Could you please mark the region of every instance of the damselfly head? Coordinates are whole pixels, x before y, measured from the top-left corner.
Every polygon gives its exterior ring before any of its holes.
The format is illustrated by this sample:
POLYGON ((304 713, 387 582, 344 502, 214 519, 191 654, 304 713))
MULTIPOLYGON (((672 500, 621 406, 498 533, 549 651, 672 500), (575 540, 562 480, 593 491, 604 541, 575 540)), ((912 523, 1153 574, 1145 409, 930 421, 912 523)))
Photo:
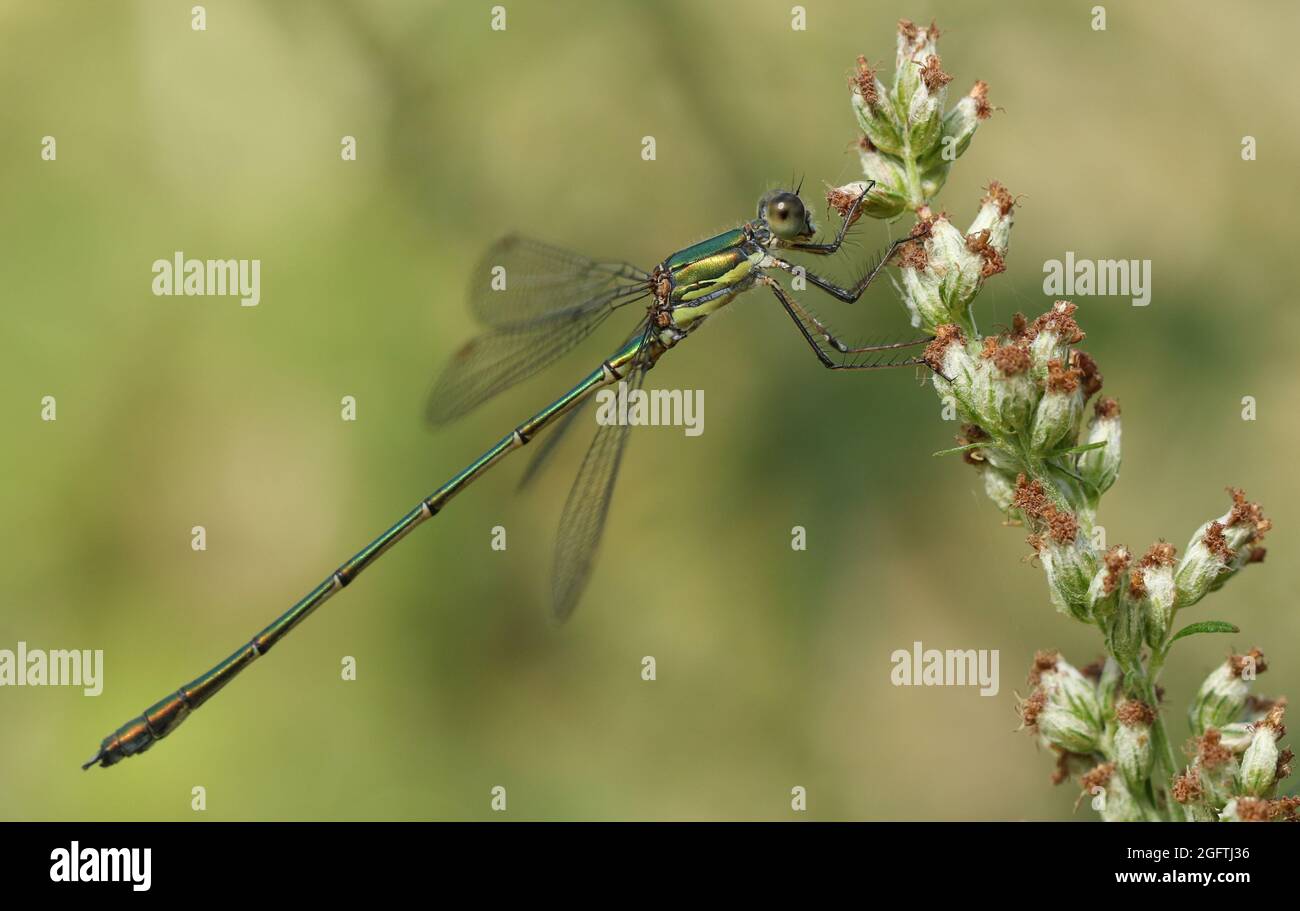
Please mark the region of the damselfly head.
POLYGON ((761 197, 758 206, 758 218, 766 222, 776 238, 789 241, 813 236, 816 232, 810 213, 797 193, 786 190, 774 190, 761 197))

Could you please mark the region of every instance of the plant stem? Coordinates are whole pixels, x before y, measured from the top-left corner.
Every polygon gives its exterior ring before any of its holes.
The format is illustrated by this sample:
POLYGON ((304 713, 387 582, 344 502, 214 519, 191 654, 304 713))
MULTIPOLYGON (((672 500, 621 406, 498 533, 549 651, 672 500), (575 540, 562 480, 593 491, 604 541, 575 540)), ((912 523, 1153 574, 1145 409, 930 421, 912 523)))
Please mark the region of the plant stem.
POLYGON ((1180 817, 1187 819, 1187 810, 1174 811, 1176 803, 1172 798, 1172 780, 1178 772, 1179 765, 1175 751, 1166 731, 1156 698, 1155 686, 1168 652, 1168 644, 1164 643, 1160 648, 1154 649, 1147 668, 1147 681, 1150 691, 1151 706, 1155 711, 1155 719, 1152 729, 1157 755, 1165 769, 1166 792, 1170 794, 1167 807, 1171 819, 1177 822, 1180 817))

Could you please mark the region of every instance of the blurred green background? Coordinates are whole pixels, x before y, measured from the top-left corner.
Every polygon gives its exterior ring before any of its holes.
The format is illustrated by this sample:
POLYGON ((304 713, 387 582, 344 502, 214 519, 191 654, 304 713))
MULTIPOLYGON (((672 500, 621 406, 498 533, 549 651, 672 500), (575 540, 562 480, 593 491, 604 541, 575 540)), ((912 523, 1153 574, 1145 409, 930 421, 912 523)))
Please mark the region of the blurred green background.
MULTIPOLYGON (((507 786, 510 818, 790 818, 790 787, 805 786, 812 818, 1071 818, 1075 791, 1049 786, 1050 757, 1016 730, 1015 697, 1034 649, 1055 646, 1080 665, 1099 654, 1096 633, 1052 612, 1041 574, 957 457, 931 459, 956 433, 912 371, 837 375, 821 369, 769 295, 752 294, 653 372, 654 385, 706 390, 705 434, 655 428, 634 434, 598 568, 579 613, 562 629, 546 620, 554 527, 583 445, 570 441, 533 491, 515 495, 522 458, 495 470, 152 752, 108 770, 78 771, 103 735, 237 647, 366 541, 603 356, 626 330, 612 326, 577 355, 440 434, 422 425, 423 397, 445 357, 475 331, 463 301, 470 267, 487 244, 509 229, 643 265, 752 215, 759 193, 803 173, 812 192, 859 177, 845 76, 858 53, 892 62, 896 19, 937 17, 954 99, 979 77, 1001 110, 982 128, 937 202, 964 226, 990 178, 1022 195, 1007 273, 990 280, 977 306, 984 327, 1043 310, 1042 261, 1065 254, 1153 260, 1153 304, 1082 297, 1079 318, 1125 420, 1123 475, 1100 515, 1111 539, 1140 550, 1161 535, 1183 548, 1194 526, 1226 510, 1225 484, 1242 485, 1275 521, 1269 559, 1193 610, 1242 625, 1240 637, 1196 637, 1178 645, 1165 678, 1177 740, 1187 697, 1230 647, 1261 646, 1272 661, 1260 691, 1300 693, 1294 530, 1299 526, 1295 266, 1298 102, 1284 62, 1300 19, 1294 4, 1109 3, 1106 32, 1090 29, 1091 2, 1024 4, 808 2, 808 31, 791 31, 789 2, 507 3, 507 31, 489 30, 490 2, 207 2, 207 31, 190 30, 190 3, 0 3, 0 286, 2 293, 0 524, 7 561, 0 607, 0 648, 104 648, 106 685, 97 699, 70 688, 0 688, 0 819, 488 819, 490 787, 507 786), (918 639, 928 647, 1000 649, 1002 692, 889 686, 889 653, 918 639), (262 259, 262 301, 152 296, 150 264, 178 249, 196 257, 262 259), (357 396, 359 421, 339 420, 341 396, 357 396), (43 395, 58 397, 58 422, 39 421, 43 395), (508 527, 509 551, 489 549, 489 529, 508 527), (341 136, 357 136, 358 161, 340 161, 341 136), (358 681, 340 681, 342 656, 357 657, 358 681), (207 526, 208 551, 190 550, 194 524, 207 526), (808 551, 790 550, 794 524, 808 528, 808 551), (639 679, 643 655, 658 659, 658 681, 639 679), (40 160, 42 136, 57 137, 58 161, 40 160), (1258 161, 1239 158, 1245 134, 1258 137, 1258 161), (1258 398, 1258 421, 1240 419, 1242 396, 1258 398), (657 137, 657 161, 640 159, 643 135, 657 137), (196 785, 207 788, 207 811, 189 808, 196 785)), ((908 330, 901 303, 885 281, 855 307, 804 295, 848 337, 908 330)), ((873 222, 857 234, 865 253, 886 243, 890 228, 873 222)))

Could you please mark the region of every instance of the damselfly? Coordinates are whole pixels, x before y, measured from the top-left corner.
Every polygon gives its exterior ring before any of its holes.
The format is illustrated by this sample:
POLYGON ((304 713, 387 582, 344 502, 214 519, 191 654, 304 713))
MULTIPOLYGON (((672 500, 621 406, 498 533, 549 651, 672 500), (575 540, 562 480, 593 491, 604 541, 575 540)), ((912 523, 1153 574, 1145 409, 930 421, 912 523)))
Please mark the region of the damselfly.
MULTIPOLYGON (((506 456, 528 444, 552 423, 557 425, 540 446, 524 477, 531 477, 597 390, 621 381, 636 389, 659 359, 740 294, 761 285, 771 291, 823 365, 831 370, 865 370, 920 364, 923 358, 902 356, 897 352, 928 342, 930 338, 855 347, 844 344, 771 276, 777 269, 793 273, 844 302, 856 302, 907 237, 896 241, 857 281, 844 288, 783 258, 786 252, 828 255, 838 252, 870 185, 847 208, 833 242, 814 242, 817 229, 797 189, 770 191, 760 199, 755 220, 674 253, 648 272, 622 262, 600 262, 527 239, 512 236, 494 246, 475 275, 470 297, 474 313, 488 329, 458 352, 433 388, 427 416, 437 425, 458 417, 562 357, 618 310, 644 302, 644 311, 623 344, 562 396, 514 428, 487 451, 418 504, 232 655, 107 736, 94 757, 82 766, 108 766, 149 749, 388 550, 506 456)), ((589 578, 628 434, 627 423, 598 428, 563 509, 555 552, 552 611, 560 621, 571 615, 589 578)))

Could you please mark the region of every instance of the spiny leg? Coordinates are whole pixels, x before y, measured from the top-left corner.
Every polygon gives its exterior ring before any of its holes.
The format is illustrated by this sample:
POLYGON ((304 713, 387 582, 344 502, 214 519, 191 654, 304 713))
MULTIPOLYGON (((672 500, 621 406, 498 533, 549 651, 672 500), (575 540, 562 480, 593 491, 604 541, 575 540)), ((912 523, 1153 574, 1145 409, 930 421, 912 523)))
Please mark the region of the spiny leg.
POLYGON ((816 286, 842 301, 852 303, 857 301, 885 267, 900 247, 916 239, 911 237, 897 239, 891 243, 885 254, 850 288, 845 288, 800 266, 771 255, 771 264, 790 272, 801 274, 816 286))
POLYGON ((827 243, 799 242, 788 242, 782 245, 787 248, 820 255, 829 255, 837 252, 844 240, 850 226, 854 223, 859 208, 876 182, 868 179, 865 189, 853 202, 845 213, 834 241, 827 243))
POLYGON ((927 363, 923 358, 917 357, 894 361, 876 361, 864 363, 837 363, 822 346, 809 328, 810 323, 824 340, 842 354, 851 355, 893 351, 931 342, 932 336, 909 341, 856 347, 846 345, 835 337, 824 324, 798 304, 776 281, 764 275, 761 281, 771 289, 793 321, 814 353, 825 367, 832 370, 853 370, 876 369, 922 365, 927 363))

